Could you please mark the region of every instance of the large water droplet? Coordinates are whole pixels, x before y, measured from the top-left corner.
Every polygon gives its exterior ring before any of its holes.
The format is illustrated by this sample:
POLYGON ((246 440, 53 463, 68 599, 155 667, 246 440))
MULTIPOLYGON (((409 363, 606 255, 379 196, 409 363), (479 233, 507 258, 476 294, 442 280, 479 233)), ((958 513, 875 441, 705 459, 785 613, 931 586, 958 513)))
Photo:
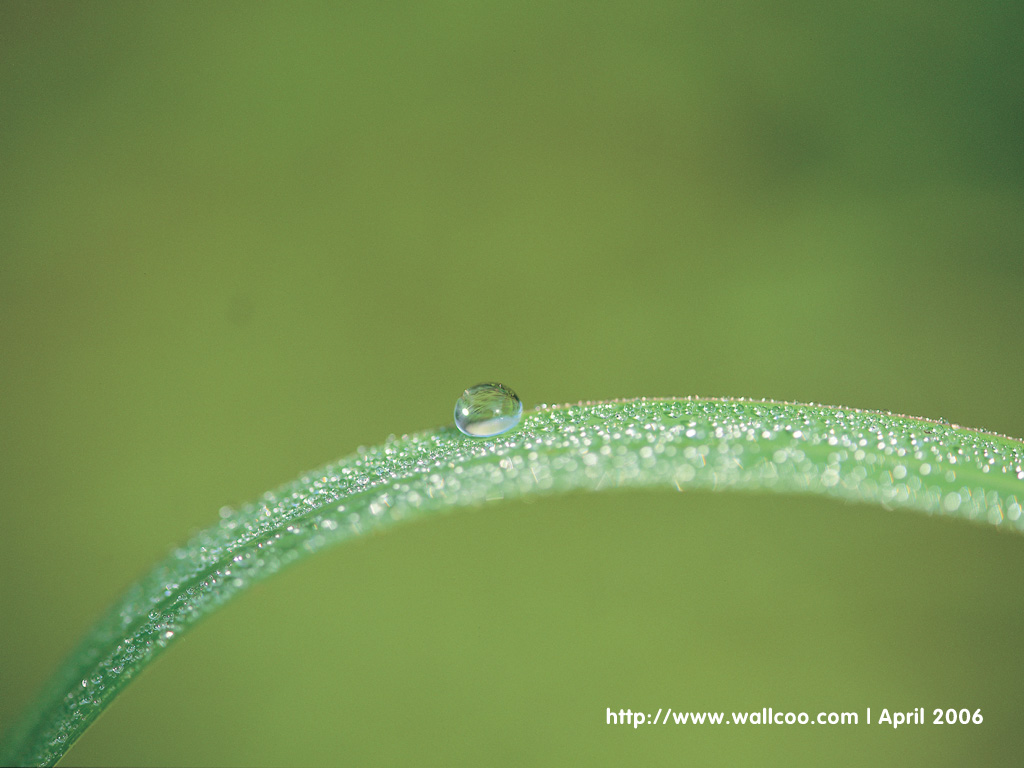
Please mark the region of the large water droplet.
POLYGON ((511 389, 500 383, 491 382, 476 385, 465 390, 456 403, 454 412, 456 425, 461 432, 471 437, 492 437, 511 430, 519 423, 522 412, 522 404, 519 398, 511 389))

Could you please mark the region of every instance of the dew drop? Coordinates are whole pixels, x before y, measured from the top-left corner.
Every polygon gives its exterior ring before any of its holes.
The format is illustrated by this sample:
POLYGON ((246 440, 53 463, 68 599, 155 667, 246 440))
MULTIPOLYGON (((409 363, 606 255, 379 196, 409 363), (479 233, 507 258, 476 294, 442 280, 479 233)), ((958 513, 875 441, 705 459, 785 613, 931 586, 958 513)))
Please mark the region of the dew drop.
POLYGON ((464 434, 474 437, 492 437, 511 430, 519 423, 522 412, 522 403, 516 394, 503 384, 491 382, 476 385, 465 390, 454 406, 455 425, 464 434))

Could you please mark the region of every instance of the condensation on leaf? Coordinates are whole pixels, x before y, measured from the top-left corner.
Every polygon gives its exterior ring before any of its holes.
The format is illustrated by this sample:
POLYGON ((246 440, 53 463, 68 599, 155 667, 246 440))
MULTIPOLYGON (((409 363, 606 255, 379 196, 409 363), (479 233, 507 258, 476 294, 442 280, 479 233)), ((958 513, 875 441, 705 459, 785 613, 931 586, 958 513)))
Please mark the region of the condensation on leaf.
POLYGON ((815 494, 973 520, 1008 530, 1024 531, 1024 445, 1018 440, 922 419, 854 409, 745 400, 643 399, 542 407, 524 415, 517 429, 497 436, 467 438, 452 426, 389 440, 316 470, 246 506, 222 509, 216 523, 184 544, 129 590, 83 642, 0 751, 0 764, 53 764, 132 677, 201 618, 243 590, 302 557, 367 531, 430 512, 532 494, 625 487, 663 487, 680 491, 733 489, 815 494))

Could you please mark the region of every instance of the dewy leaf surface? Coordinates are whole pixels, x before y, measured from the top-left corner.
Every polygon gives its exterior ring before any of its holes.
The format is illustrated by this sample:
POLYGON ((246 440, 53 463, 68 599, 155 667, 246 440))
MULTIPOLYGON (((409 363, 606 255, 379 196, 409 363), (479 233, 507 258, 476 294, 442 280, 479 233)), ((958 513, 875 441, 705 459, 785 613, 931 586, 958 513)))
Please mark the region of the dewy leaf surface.
POLYGON ((837 407, 723 399, 644 399, 538 408, 525 414, 520 427, 492 439, 468 438, 450 426, 391 440, 314 471, 238 510, 223 512, 219 521, 175 551, 123 595, 71 655, 24 718, 8 735, 0 752, 0 764, 54 764, 136 674, 202 618, 240 592, 296 560, 341 541, 416 516, 508 498, 581 490, 650 486, 681 490, 704 489, 816 494, 964 518, 1015 531, 1024 530, 1024 444, 1019 440, 919 418, 837 407))

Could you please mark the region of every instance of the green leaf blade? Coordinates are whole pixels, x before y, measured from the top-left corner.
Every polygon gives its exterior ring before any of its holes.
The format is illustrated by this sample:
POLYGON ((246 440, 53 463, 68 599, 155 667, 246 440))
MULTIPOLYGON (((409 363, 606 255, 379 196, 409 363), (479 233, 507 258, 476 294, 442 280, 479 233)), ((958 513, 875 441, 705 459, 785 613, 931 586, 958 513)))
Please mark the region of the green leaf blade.
POLYGON ((127 591, 70 656, 32 708, 0 747, 0 764, 54 764, 133 677, 200 620, 245 589, 295 561, 341 541, 420 516, 507 498, 622 487, 652 487, 816 494, 964 518, 1015 531, 1024 531, 1024 444, 1020 440, 913 417, 835 407, 727 399, 644 399, 538 408, 525 414, 519 428, 494 438, 468 438, 450 426, 408 436, 358 453, 314 471, 242 508, 223 512, 220 520, 175 551, 127 591))

